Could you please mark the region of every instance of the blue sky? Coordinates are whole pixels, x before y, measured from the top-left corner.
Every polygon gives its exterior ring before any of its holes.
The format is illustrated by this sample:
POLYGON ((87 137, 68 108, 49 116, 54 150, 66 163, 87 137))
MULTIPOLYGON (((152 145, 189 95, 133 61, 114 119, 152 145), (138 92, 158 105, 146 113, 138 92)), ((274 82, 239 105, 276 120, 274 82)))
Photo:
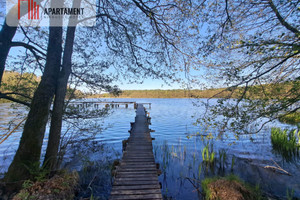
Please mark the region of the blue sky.
MULTIPOLYGON (((148 79, 143 80, 143 83, 141 84, 136 83, 132 84, 128 83, 128 81, 120 81, 113 83, 116 84, 120 89, 125 90, 129 90, 140 89, 138 90, 144 89, 148 90, 153 89, 182 89, 183 87, 181 83, 171 83, 167 84, 162 80, 148 78, 148 79)), ((0 6, 1 4, 0 10, 1 14, 0 17, 0 21, 1 25, 2 25, 4 21, 5 9, 5 0, 0 0, 0 6)), ((12 48, 10 52, 10 56, 14 56, 15 55, 24 53, 24 49, 22 48, 12 48)), ((16 34, 13 40, 16 41, 20 40, 23 38, 23 34, 16 34)), ((184 79, 184 72, 178 72, 178 76, 179 76, 184 79)), ((42 74, 38 74, 36 75, 40 75, 42 74)))
POLYGON ((129 83, 120 84, 116 83, 118 86, 119 84, 120 89, 125 90, 141 90, 158 89, 177 89, 181 88, 179 83, 172 83, 171 86, 170 86, 163 82, 165 81, 159 80, 147 79, 141 84, 127 84, 129 83))

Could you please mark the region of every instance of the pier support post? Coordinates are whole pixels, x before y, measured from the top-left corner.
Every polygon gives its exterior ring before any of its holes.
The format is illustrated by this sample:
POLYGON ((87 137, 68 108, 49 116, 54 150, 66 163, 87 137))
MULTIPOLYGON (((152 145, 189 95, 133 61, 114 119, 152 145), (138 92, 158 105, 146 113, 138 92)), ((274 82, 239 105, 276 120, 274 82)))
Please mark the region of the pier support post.
POLYGON ((126 150, 126 148, 128 140, 122 140, 122 152, 126 150))

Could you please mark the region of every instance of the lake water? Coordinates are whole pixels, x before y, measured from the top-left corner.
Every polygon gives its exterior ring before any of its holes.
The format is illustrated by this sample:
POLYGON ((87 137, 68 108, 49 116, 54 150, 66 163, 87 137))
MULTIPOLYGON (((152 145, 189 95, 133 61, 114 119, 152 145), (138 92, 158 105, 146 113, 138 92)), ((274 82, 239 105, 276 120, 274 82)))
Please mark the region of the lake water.
MULTIPOLYGON (((195 116, 201 116, 204 111, 203 107, 194 107, 192 99, 105 99, 108 101, 135 101, 139 103, 152 103, 151 110, 145 106, 150 113, 152 125, 149 127, 156 132, 150 134, 156 139, 153 142, 153 149, 155 156, 156 162, 160 163, 162 173, 159 177, 159 180, 162 184, 162 192, 164 196, 169 199, 201 199, 201 194, 196 191, 201 190, 199 181, 206 177, 233 173, 253 185, 259 185, 263 192, 275 198, 284 198, 287 192, 294 191, 294 196, 300 198, 300 169, 299 161, 287 163, 282 157, 274 152, 270 140, 270 130, 272 126, 292 128, 291 126, 276 122, 267 125, 263 131, 255 135, 241 136, 238 142, 233 135, 228 132, 228 137, 218 140, 214 140, 213 147, 217 160, 212 168, 202 163, 202 154, 201 152, 205 145, 200 136, 195 136, 196 132, 203 132, 203 127, 199 127, 192 125, 196 120, 195 116), (290 176, 263 168, 268 165, 275 166, 274 161, 293 176, 290 176), (226 153, 226 160, 223 162, 218 161, 221 151, 226 153)), ((68 123, 64 123, 63 133, 67 132, 66 136, 74 134, 75 136, 70 139, 74 141, 72 148, 68 148, 63 165, 73 169, 82 170, 82 162, 78 162, 80 150, 85 149, 89 145, 94 145, 93 151, 86 151, 84 155, 88 161, 95 161, 108 162, 116 158, 121 158, 122 140, 129 138, 130 122, 134 122, 135 112, 132 105, 127 108, 122 106, 112 109, 109 115, 104 118, 96 118, 85 120, 68 120, 77 126, 76 130, 71 129, 68 123), (76 144, 79 138, 83 138, 94 133, 93 142, 76 144), (98 148, 102 150, 97 151, 98 148)), ((18 144, 21 128, 14 132, 7 140, 0 145, 0 172, 5 172, 11 161, 18 144)), ((21 115, 26 112, 24 108, 20 107, 13 111, 9 104, 0 104, 0 134, 5 133, 4 129, 7 128, 7 123, 17 114, 21 115)), ((213 105, 217 100, 210 100, 213 105)), ((47 137, 46 135, 44 142, 46 145, 47 137)), ((218 134, 212 130, 211 130, 213 134, 218 134)))

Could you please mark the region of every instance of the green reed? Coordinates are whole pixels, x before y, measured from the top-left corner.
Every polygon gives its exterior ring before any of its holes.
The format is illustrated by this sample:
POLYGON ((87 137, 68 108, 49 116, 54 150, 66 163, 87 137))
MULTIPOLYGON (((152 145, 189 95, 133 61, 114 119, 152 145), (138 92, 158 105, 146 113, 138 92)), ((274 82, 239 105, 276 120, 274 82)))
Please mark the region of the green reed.
POLYGON ((272 128, 271 131, 271 142, 274 150, 282 155, 287 161, 291 161, 294 157, 299 157, 300 145, 300 139, 299 141, 300 135, 300 131, 294 130, 289 130, 285 129, 283 130, 279 128, 272 128))
POLYGON ((215 160, 215 152, 213 150, 212 144, 210 148, 209 144, 208 144, 203 148, 202 153, 202 157, 203 161, 209 164, 213 164, 215 160))
POLYGON ((227 153, 225 149, 219 149, 219 158, 220 166, 221 168, 225 168, 227 156, 227 153))

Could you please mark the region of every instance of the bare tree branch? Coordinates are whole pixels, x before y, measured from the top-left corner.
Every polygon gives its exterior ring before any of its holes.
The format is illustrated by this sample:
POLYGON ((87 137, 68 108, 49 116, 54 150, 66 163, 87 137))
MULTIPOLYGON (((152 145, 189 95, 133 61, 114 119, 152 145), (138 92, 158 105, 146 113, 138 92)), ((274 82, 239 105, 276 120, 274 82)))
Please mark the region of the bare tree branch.
POLYGON ((6 99, 20 104, 24 105, 28 107, 30 107, 31 104, 27 102, 21 100, 11 97, 6 94, 0 92, 0 98, 6 99))
POLYGON ((273 11, 276 15, 276 16, 282 25, 285 27, 289 30, 296 34, 299 38, 300 36, 300 31, 296 29, 296 28, 292 26, 284 20, 284 19, 280 14, 273 2, 272 0, 269 0, 269 4, 273 11))
POLYGON ((30 50, 36 57, 41 58, 43 58, 39 56, 35 53, 37 52, 43 55, 44 56, 46 56, 46 53, 45 53, 33 46, 29 44, 22 42, 11 42, 10 46, 13 47, 21 46, 30 50))

